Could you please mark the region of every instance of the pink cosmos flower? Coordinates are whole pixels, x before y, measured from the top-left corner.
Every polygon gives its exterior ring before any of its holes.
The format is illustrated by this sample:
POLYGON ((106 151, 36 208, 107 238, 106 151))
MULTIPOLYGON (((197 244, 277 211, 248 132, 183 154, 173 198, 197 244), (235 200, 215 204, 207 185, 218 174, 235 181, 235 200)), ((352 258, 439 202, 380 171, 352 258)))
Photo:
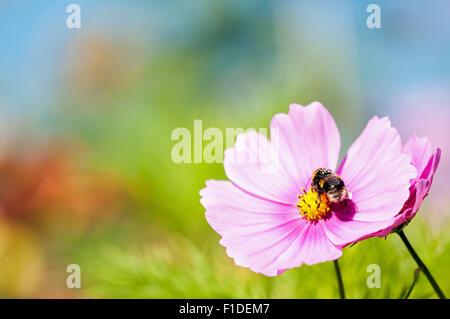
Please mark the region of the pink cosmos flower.
POLYGON ((366 238, 374 236, 384 237, 390 234, 395 228, 405 225, 415 216, 421 205, 424 199, 428 194, 432 184, 434 175, 440 160, 441 149, 437 148, 433 154, 431 142, 425 137, 419 138, 415 135, 403 146, 403 153, 409 155, 411 162, 417 169, 417 176, 410 181, 410 195, 401 210, 392 220, 392 224, 388 227, 374 234, 366 236, 366 238))
POLYGON ((238 136, 234 148, 225 150, 224 169, 230 181, 209 180, 200 192, 202 205, 206 208, 206 219, 213 229, 222 236, 220 243, 226 247, 226 252, 239 265, 268 276, 278 275, 290 268, 333 260, 341 256, 343 247, 363 237, 392 225, 392 220, 402 208, 409 195, 410 180, 416 177, 417 171, 410 163, 409 155, 403 153, 399 133, 391 126, 388 118, 372 118, 362 133, 350 148, 336 172, 342 179, 352 196, 342 202, 334 203, 310 189, 313 172, 319 168, 336 169, 340 150, 340 135, 332 116, 318 101, 306 106, 291 104, 289 114, 276 114, 270 124, 271 140, 253 131, 238 136))

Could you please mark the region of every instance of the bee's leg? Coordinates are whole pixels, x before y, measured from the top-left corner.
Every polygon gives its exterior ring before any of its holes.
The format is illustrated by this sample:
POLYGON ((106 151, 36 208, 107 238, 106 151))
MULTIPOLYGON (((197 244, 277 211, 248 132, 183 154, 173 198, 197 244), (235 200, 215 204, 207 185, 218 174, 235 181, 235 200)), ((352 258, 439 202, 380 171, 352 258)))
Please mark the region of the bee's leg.
POLYGON ((319 203, 318 207, 319 206, 322 204, 322 197, 320 193, 318 193, 319 203))

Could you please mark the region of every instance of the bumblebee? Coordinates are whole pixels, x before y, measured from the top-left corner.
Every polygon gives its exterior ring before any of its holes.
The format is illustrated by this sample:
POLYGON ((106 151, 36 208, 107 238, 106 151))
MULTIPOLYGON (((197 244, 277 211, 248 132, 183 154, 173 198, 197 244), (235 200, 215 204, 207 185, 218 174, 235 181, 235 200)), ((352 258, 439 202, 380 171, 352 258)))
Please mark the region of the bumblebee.
POLYGON ((328 199, 332 203, 338 203, 343 201, 352 197, 351 193, 345 185, 341 177, 333 172, 329 169, 324 168, 320 168, 315 170, 312 177, 311 189, 315 191, 319 194, 319 199, 321 194, 325 193, 328 199))

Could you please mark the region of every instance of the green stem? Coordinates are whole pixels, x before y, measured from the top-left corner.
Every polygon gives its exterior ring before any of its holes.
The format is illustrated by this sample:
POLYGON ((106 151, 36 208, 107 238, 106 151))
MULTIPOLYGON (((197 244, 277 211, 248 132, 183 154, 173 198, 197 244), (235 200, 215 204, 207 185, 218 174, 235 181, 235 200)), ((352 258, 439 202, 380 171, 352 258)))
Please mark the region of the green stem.
POLYGON ((412 292, 414 287, 417 282, 419 278, 419 273, 420 275, 421 268, 417 268, 414 272, 414 277, 413 282, 409 289, 404 297, 404 299, 408 299, 412 292))
POLYGON ((339 289, 340 298, 343 299, 345 299, 345 293, 344 286, 343 282, 339 265, 337 260, 335 260, 333 261, 336 273, 339 289))
POLYGON ((415 251, 406 237, 403 231, 404 230, 401 230, 397 232, 400 237, 411 255, 421 270, 425 275, 436 293, 439 297, 441 299, 446 299, 445 295, 444 294, 431 274, 426 266, 422 261, 415 251))

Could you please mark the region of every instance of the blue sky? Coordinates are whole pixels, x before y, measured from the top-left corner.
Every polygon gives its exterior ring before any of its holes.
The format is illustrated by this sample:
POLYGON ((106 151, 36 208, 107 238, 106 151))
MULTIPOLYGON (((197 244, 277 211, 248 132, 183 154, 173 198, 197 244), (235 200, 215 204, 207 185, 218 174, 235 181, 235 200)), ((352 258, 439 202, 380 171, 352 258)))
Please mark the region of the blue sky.
MULTIPOLYGON (((146 40, 154 45, 163 47, 168 43, 175 41, 187 43, 208 26, 209 21, 206 12, 211 9, 207 1, 63 1, 51 0, 31 1, 9 0, 0 2, 0 37, 2 41, 0 52, 0 108, 18 114, 44 111, 56 103, 60 68, 64 58, 64 51, 68 42, 81 33, 99 30, 105 34, 133 32, 137 30, 144 34, 148 33, 146 40), (65 11, 69 3, 78 3, 82 11, 82 30, 70 30, 66 28, 65 21, 68 15, 65 11)), ((345 15, 356 37, 356 44, 361 84, 367 95, 376 98, 377 92, 383 90, 388 97, 394 90, 431 85, 444 86, 450 85, 450 1, 411 2, 407 1, 376 1, 382 7, 382 30, 370 30, 364 26, 367 15, 365 8, 371 1, 347 1, 342 5, 329 0, 301 2, 294 6, 292 1, 282 1, 283 5, 292 6, 295 10, 311 12, 308 33, 317 34, 316 41, 321 41, 321 37, 335 30, 328 29, 327 21, 316 21, 323 15, 345 15)), ((251 1, 244 3, 237 1, 229 1, 222 3, 243 22, 242 28, 251 27, 254 19, 263 14, 269 17, 273 6, 267 1, 259 2, 251 1)), ((330 50, 339 50, 338 44, 331 44, 330 50)), ((337 32, 343 26, 336 25, 337 32)))

